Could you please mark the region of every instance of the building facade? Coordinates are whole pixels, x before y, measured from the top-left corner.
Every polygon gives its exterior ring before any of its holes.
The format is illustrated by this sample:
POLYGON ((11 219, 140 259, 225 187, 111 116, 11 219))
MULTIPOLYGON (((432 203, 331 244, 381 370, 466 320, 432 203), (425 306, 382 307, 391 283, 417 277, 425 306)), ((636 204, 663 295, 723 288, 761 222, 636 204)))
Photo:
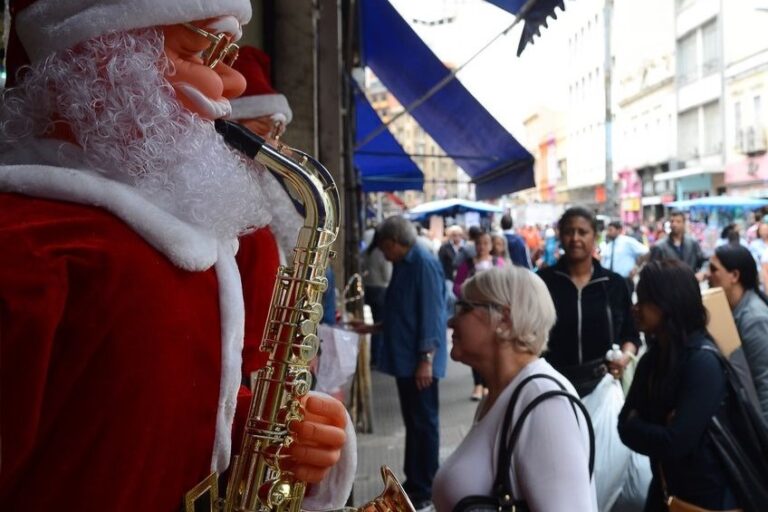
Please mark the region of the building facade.
POLYGON ((616 1, 613 21, 616 27, 613 37, 613 52, 615 61, 613 87, 615 106, 614 166, 618 170, 620 214, 624 223, 635 224, 645 221, 652 221, 663 216, 663 204, 674 200, 674 189, 669 180, 656 180, 675 165, 676 149, 675 46, 674 5, 667 0, 649 0, 641 3, 630 0, 616 1))
POLYGON ((768 141, 766 133, 768 129, 768 109, 765 104, 768 99, 768 39, 763 35, 768 22, 768 2, 763 10, 750 2, 737 2, 728 7, 727 15, 724 19, 725 34, 729 42, 725 47, 725 145, 726 161, 724 183, 729 194, 757 197, 768 197, 768 156, 766 152, 768 141), (733 37, 741 33, 744 37, 733 37))

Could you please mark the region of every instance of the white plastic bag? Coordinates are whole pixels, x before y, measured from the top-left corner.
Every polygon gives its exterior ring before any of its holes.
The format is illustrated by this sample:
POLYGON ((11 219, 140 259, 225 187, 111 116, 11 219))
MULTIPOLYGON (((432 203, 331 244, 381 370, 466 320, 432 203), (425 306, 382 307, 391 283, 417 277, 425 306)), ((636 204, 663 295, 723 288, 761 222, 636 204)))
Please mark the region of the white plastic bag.
POLYGON ((635 452, 631 452, 630 460, 624 485, 618 498, 610 512, 643 512, 652 476, 650 464, 648 457, 635 452))
POLYGON ((350 380, 356 369, 359 346, 359 335, 355 332, 322 324, 318 328, 318 336, 322 341, 322 352, 319 358, 317 373, 317 390, 330 394, 336 391, 343 386, 350 380))
POLYGON ((583 397, 582 401, 590 414, 595 433, 595 457, 594 478, 599 512, 606 512, 610 510, 621 492, 629 465, 631 452, 620 440, 617 428, 619 415, 624 403, 624 396, 620 381, 615 380, 612 375, 606 374, 593 392, 583 397))

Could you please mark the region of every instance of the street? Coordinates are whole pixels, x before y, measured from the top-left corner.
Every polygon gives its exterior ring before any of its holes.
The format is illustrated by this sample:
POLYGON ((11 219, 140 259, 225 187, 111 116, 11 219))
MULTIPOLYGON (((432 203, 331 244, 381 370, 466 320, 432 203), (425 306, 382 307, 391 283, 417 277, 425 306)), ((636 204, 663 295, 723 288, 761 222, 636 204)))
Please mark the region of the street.
MULTIPOLYGON (((393 377, 374 371, 372 375, 374 430, 373 434, 358 434, 358 469, 353 491, 353 502, 356 507, 369 501, 383 491, 383 485, 380 474, 380 466, 386 464, 391 468, 402 483, 404 476, 402 472, 405 438, 405 433, 400 411, 395 381, 393 377)), ((472 376, 469 367, 449 359, 446 378, 440 381, 440 461, 445 460, 459 444, 470 427, 477 404, 469 399, 472 388, 472 376)))

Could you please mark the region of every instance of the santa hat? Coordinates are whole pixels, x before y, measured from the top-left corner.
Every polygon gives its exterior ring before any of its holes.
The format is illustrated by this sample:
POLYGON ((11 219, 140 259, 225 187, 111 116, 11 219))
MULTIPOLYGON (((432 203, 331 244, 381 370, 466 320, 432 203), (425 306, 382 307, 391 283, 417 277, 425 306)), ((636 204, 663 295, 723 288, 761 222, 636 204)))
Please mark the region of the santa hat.
POLYGON ((11 3, 11 13, 17 13, 15 23, 19 38, 32 62, 38 61, 59 50, 72 47, 82 42, 109 32, 183 23, 224 16, 233 16, 242 24, 246 24, 251 18, 251 5, 249 0, 18 0, 11 3))
POLYGON ((234 69, 238 71, 246 78, 247 86, 241 97, 231 100, 232 112, 230 119, 236 120, 253 119, 266 116, 270 116, 276 121, 287 125, 292 119, 292 112, 286 97, 273 89, 270 80, 270 58, 266 53, 259 49, 249 46, 242 46, 238 58, 234 64, 234 69))

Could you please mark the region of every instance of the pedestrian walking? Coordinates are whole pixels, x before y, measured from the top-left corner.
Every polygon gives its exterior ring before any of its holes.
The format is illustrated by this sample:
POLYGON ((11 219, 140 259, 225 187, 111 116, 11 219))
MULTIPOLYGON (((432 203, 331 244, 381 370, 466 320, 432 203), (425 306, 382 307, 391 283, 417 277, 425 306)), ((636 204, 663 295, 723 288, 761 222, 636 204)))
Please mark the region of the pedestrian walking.
MULTIPOLYGON (((502 258, 492 254, 492 239, 490 234, 486 233, 482 233, 476 239, 476 256, 465 260, 458 268, 453 290, 454 294, 459 300, 462 298, 461 291, 461 287, 465 280, 473 276, 477 273, 495 267, 503 266, 504 262, 502 258)), ((472 370, 474 387, 469 399, 475 401, 479 401, 484 395, 486 388, 481 376, 475 369, 472 370)))
POLYGON ((632 237, 622 233, 623 225, 621 221, 616 220, 609 223, 606 232, 606 240, 600 244, 600 253, 601 263, 604 268, 617 273, 625 279, 631 296, 634 291, 634 279, 637 266, 649 252, 649 248, 632 237))
POLYGON ((439 441, 439 411, 438 380, 445 376, 447 358, 446 339, 446 327, 445 282, 441 266, 436 257, 417 242, 417 236, 413 225, 401 216, 387 218, 378 228, 378 246, 393 265, 393 272, 386 294, 383 326, 384 344, 379 355, 379 370, 396 377, 401 410, 406 432, 404 471, 406 479, 402 485, 417 510, 431 508, 432 482, 438 467, 439 441))
POLYGON ((740 245, 727 244, 717 248, 710 260, 709 271, 709 285, 715 287, 721 287, 724 291, 732 312, 739 333, 746 362, 757 397, 764 422, 768 425, 768 297, 760 290, 753 258, 749 250, 740 245))
POLYGON ((545 392, 562 389, 576 396, 574 387, 540 355, 546 347, 548 333, 555 321, 555 309, 545 284, 533 273, 516 265, 480 272, 465 283, 462 290, 464 299, 457 302, 455 313, 450 322, 453 332, 452 358, 479 370, 489 387, 489 394, 479 407, 475 421, 464 440, 442 466, 435 480, 433 499, 437 512, 451 512, 463 498, 470 496, 490 496, 494 494, 494 477, 498 471, 508 471, 514 500, 526 502, 531 511, 596 511, 595 491, 589 475, 590 444, 586 418, 564 398, 558 397, 536 405, 525 420, 510 460, 502 461, 503 467, 496 467, 497 444, 507 441, 499 438, 513 392, 520 394, 508 420, 514 426, 525 408, 545 392), (531 376, 538 377, 522 385, 531 376))
POLYGON ((573 383, 580 396, 584 396, 593 390, 609 368, 615 377, 619 378, 630 359, 629 353, 636 354, 640 344, 639 336, 632 317, 630 295, 624 279, 616 273, 606 269, 594 258, 597 224, 593 213, 581 207, 573 207, 565 211, 558 223, 561 245, 566 252, 555 265, 539 270, 539 275, 548 287, 557 311, 557 321, 550 334, 547 360, 573 383), (614 361, 606 363, 605 356, 615 343, 622 348, 622 356, 614 361))
POLYGON ((684 262, 695 272, 697 272, 697 279, 702 280, 704 274, 698 273, 706 259, 703 254, 699 242, 690 235, 686 233, 686 219, 684 213, 678 211, 674 211, 670 214, 669 223, 670 231, 667 237, 656 243, 655 247, 657 248, 659 258, 668 258, 677 259, 684 262))
POLYGON ((531 256, 529 248, 525 239, 514 231, 513 226, 513 221, 511 216, 507 214, 501 217, 500 225, 507 242, 507 250, 509 257, 513 264, 527 268, 532 268, 531 256))
POLYGON ((619 419, 619 433, 624 444, 634 451, 649 456, 653 475, 645 508, 645 512, 667 512, 665 494, 686 502, 680 510, 732 511, 740 508, 725 469, 710 438, 706 433, 711 418, 722 407, 727 407, 733 398, 727 394, 727 380, 715 347, 706 330, 707 312, 703 305, 698 282, 690 266, 676 258, 649 262, 641 272, 637 289, 638 301, 635 311, 639 328, 644 332, 649 344, 649 351, 641 358, 619 419))

